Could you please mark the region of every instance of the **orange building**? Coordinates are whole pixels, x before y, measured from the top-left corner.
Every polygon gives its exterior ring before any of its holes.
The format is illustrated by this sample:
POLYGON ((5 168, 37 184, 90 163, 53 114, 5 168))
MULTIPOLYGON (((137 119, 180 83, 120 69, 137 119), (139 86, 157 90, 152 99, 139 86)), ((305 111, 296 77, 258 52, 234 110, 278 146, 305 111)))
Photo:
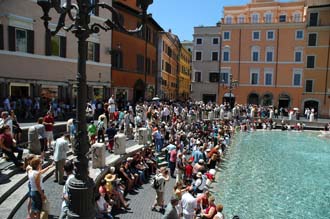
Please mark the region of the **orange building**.
POLYGON ((224 7, 224 15, 221 26, 222 41, 221 48, 222 52, 220 66, 221 70, 219 92, 220 101, 230 101, 230 95, 228 87, 231 74, 233 79, 238 81, 238 86, 233 91, 231 97, 233 102, 266 105, 273 105, 277 107, 301 107, 303 88, 304 84, 303 81, 305 46, 306 37, 304 9, 305 5, 303 1, 291 2, 276 2, 272 0, 253 0, 248 4, 240 6, 232 6, 224 7))
MULTIPOLYGON (((120 107, 122 105, 127 101, 135 102, 144 98, 149 99, 153 97, 155 90, 157 69, 157 57, 158 31, 162 31, 162 29, 152 17, 148 15, 147 25, 142 31, 136 34, 129 34, 122 31, 113 30, 112 41, 110 52, 112 56, 112 91, 120 107)), ((142 24, 141 15, 141 10, 139 6, 139 1, 135 0, 119 0, 113 2, 113 6, 117 9, 120 14, 119 19, 127 29, 136 29, 142 24)))
POLYGON ((304 90, 302 98, 302 107, 307 108, 305 107, 314 108, 322 116, 330 117, 330 65, 329 67, 330 59, 330 6, 329 1, 322 1, 326 4, 321 5, 319 1, 315 2, 318 4, 314 4, 315 1, 309 1, 306 3, 308 4, 306 20, 307 24, 306 33, 306 54, 304 74, 304 90))
POLYGON ((172 100, 174 99, 178 99, 179 67, 179 62, 180 42, 179 38, 170 32, 161 32, 158 47, 159 45, 159 61, 161 61, 158 75, 160 84, 159 83, 159 88, 157 92, 158 96, 164 99, 172 100))
POLYGON ((192 66, 192 53, 182 44, 180 47, 180 58, 179 63, 180 61, 179 68, 179 76, 178 93, 179 91, 178 99, 183 100, 183 101, 188 99, 190 95, 191 78, 192 66))

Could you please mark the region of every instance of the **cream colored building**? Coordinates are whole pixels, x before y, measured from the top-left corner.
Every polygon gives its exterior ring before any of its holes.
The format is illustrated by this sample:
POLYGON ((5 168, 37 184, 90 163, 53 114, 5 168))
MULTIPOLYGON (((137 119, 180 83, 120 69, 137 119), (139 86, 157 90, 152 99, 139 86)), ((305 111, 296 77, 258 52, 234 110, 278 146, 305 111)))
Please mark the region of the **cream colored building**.
MULTIPOLYGON (((14 99, 29 97, 41 97, 42 103, 47 104, 48 101, 54 98, 61 102, 72 104, 77 96, 76 90, 77 64, 77 39, 72 33, 61 30, 51 40, 51 51, 46 51, 45 44, 46 46, 45 28, 43 22, 40 18, 43 14, 42 10, 37 4, 36 0, 9 0, 0 2, 0 99, 10 96, 14 99)), ((107 32, 102 32, 91 35, 88 41, 87 82, 89 99, 105 99, 109 97, 111 77, 110 76, 111 68, 110 61, 111 31, 107 32)), ((101 9, 97 11, 92 12, 91 21, 101 23, 109 16, 109 12, 101 9)), ((51 29, 55 28, 59 16, 53 11, 49 14, 52 18, 49 25, 51 29)), ((111 4, 111 0, 105 0, 105 2, 111 4)), ((71 23, 68 19, 68 25, 71 23)))

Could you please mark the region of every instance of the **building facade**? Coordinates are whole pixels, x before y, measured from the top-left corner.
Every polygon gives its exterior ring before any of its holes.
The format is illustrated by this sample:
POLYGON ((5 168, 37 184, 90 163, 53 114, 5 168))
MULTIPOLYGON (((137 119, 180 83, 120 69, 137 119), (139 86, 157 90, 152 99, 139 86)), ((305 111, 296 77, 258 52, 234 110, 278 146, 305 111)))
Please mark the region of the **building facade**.
POLYGON ((329 67, 330 59, 330 2, 323 1, 323 5, 321 1, 307 1, 306 30, 306 48, 304 76, 304 88, 301 106, 303 108, 309 107, 310 108, 314 108, 321 116, 330 117, 330 65, 329 67))
POLYGON ((178 99, 179 93, 178 87, 179 83, 179 72, 180 72, 179 68, 180 46, 180 39, 169 30, 168 32, 160 32, 160 36, 158 45, 159 55, 159 64, 160 68, 158 70, 158 78, 159 84, 157 92, 158 97, 162 99, 170 100, 174 100, 178 99))
POLYGON ((305 19, 305 4, 303 1, 289 2, 276 2, 272 0, 252 0, 252 2, 246 5, 224 7, 224 18, 222 19, 221 30, 222 38, 220 70, 221 69, 219 84, 220 101, 231 101, 239 103, 257 104, 264 105, 273 105, 279 108, 301 107, 302 97, 304 89, 304 57, 306 53, 305 44, 306 40, 305 19), (230 100, 230 96, 228 88, 230 77, 238 82, 238 87, 234 88, 230 100))
MULTIPOLYGON (((13 101, 29 98, 33 99, 37 97, 40 99, 41 108, 48 109, 48 105, 49 101, 53 100, 73 106, 77 97, 76 76, 77 78, 77 62, 78 46, 76 37, 72 33, 61 30, 49 40, 46 40, 46 34, 43 22, 40 18, 43 14, 42 10, 37 4, 37 0, 28 0, 23 2, 18 0, 0 1, 0 99, 11 97, 13 101)), ((111 31, 91 35, 88 40, 87 73, 88 99, 108 99, 110 92, 110 83, 111 79, 110 70, 110 54, 107 52, 111 41, 111 31)), ((99 10, 94 10, 91 15, 91 22, 103 23, 109 16, 107 11, 101 9, 99 10)), ((54 30, 58 20, 58 15, 53 11, 49 14, 52 18, 49 25, 50 29, 54 30)), ((113 1, 105 0, 110 5, 113 1)))
POLYGON ((194 42, 193 51, 193 55, 192 66, 193 70, 192 74, 191 91, 191 98, 198 101, 202 100, 205 102, 218 100, 218 93, 219 71, 220 47, 220 25, 216 26, 202 27, 194 27, 193 44, 194 42))
POLYGON ((192 52, 187 50, 189 49, 184 46, 186 45, 181 44, 180 50, 180 54, 179 79, 178 90, 179 94, 178 99, 183 101, 187 100, 190 96, 191 76, 192 68, 191 64, 192 58, 192 52))
MULTIPOLYGON (((111 49, 112 63, 112 92, 115 96, 119 107, 124 106, 127 101, 134 102, 144 99, 150 99, 154 96, 156 88, 156 80, 158 59, 158 32, 163 30, 152 17, 148 15, 147 25, 143 27, 142 31, 136 34, 129 34, 123 31, 113 30, 111 49)), ((121 0, 113 2, 113 6, 117 9, 120 14, 119 18, 121 23, 128 29, 135 29, 141 26, 141 11, 139 3, 141 1, 133 0, 121 0)))

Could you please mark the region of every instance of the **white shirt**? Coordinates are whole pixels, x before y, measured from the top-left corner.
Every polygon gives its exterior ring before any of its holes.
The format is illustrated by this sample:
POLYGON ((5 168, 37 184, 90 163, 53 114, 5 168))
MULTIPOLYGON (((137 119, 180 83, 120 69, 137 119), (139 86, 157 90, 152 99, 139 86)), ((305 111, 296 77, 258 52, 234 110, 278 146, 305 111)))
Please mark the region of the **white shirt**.
POLYGON ((98 208, 100 211, 104 211, 108 209, 105 209, 105 206, 106 202, 103 196, 101 195, 99 199, 98 201, 97 199, 97 204, 98 208))
MULTIPOLYGON (((71 178, 74 178, 74 175, 72 174, 70 174, 67 179, 65 185, 63 187, 63 193, 62 191, 63 196, 68 196, 68 190, 69 182, 71 178)), ((67 201, 63 199, 62 204, 62 210, 64 207, 68 207, 68 203, 67 201)))
POLYGON ((54 157, 54 161, 57 161, 62 160, 67 158, 67 156, 66 154, 69 149, 69 145, 68 141, 63 138, 65 137, 60 137, 62 138, 58 138, 55 143, 54 157))
POLYGON ((158 174, 156 177, 157 180, 160 185, 157 190, 159 192, 164 192, 165 186, 165 179, 163 175, 162 174, 158 174))
POLYGON ((187 192, 183 194, 181 201, 183 210, 183 214, 188 215, 194 215, 194 212, 197 207, 197 202, 196 198, 195 198, 188 192, 187 192))

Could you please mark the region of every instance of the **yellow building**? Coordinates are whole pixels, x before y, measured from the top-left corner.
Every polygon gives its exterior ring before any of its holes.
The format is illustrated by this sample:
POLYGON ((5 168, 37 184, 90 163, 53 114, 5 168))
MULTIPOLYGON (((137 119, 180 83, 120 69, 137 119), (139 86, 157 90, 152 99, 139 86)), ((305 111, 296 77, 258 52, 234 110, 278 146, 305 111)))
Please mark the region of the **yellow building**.
POLYGON ((192 68, 191 63, 192 55, 190 51, 188 51, 188 49, 183 46, 181 46, 180 49, 179 71, 179 76, 178 93, 179 91, 178 99, 183 101, 188 99, 190 94, 191 76, 191 70, 192 68))
POLYGON ((330 47, 329 49, 330 41, 330 3, 328 0, 327 4, 321 5, 318 1, 316 6, 312 1, 307 1, 307 10, 306 21, 307 25, 306 32, 306 52, 304 76, 304 90, 302 100, 302 108, 314 108, 321 116, 330 117, 330 65, 329 67, 330 59, 330 47))
POLYGON ((220 101, 231 102, 266 105, 274 105, 277 107, 289 108, 300 107, 303 90, 304 53, 305 41, 306 38, 304 14, 305 4, 303 1, 289 2, 277 2, 273 0, 252 0, 249 4, 237 6, 228 6, 224 7, 224 15, 221 26, 222 41, 221 46, 221 74, 220 81, 223 85, 219 86, 220 101), (228 88, 231 75, 233 80, 238 80, 239 86, 230 93, 228 88))
POLYGON ((169 100, 173 100, 177 99, 178 95, 178 88, 179 62, 180 42, 178 37, 170 32, 160 32, 159 45, 158 43, 159 49, 159 60, 161 60, 161 68, 158 72, 158 80, 159 84, 157 87, 157 94, 160 98, 169 100))

